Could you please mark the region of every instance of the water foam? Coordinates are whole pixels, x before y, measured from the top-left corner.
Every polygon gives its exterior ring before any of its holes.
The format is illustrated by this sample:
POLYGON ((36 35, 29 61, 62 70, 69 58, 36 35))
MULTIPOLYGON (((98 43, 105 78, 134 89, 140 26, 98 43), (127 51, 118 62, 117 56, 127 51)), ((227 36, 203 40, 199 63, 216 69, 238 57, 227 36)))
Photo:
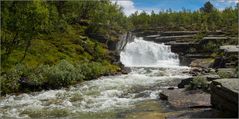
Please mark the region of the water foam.
POLYGON ((178 55, 174 53, 171 52, 171 50, 170 46, 165 45, 152 42, 144 41, 143 38, 135 38, 134 42, 128 43, 125 48, 124 51, 121 52, 121 61, 125 66, 130 67, 166 67, 179 66, 179 62, 178 55))

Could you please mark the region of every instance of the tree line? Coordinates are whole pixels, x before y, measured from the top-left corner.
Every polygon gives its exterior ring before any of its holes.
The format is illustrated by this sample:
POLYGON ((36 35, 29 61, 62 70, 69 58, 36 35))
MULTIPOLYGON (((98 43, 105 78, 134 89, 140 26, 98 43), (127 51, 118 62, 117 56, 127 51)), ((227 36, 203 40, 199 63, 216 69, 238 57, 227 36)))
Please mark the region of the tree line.
POLYGON ((148 14, 144 11, 140 13, 136 12, 129 17, 129 19, 133 25, 135 29, 154 27, 172 28, 177 29, 181 27, 183 27, 186 29, 190 30, 209 31, 223 30, 228 32, 230 33, 237 34, 238 22, 238 4, 234 7, 230 7, 223 9, 225 10, 220 10, 214 7, 210 2, 206 2, 203 7, 202 7, 198 10, 194 11, 186 10, 188 9, 183 9, 180 11, 173 11, 169 9, 165 11, 161 11, 158 13, 154 13, 156 12, 152 11, 151 14, 148 14))

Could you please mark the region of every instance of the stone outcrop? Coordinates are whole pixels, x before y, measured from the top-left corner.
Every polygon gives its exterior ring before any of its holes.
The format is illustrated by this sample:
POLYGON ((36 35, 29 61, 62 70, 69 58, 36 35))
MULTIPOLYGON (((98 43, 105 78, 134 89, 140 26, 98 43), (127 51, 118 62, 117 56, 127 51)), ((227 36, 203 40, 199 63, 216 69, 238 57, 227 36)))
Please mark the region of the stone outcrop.
POLYGON ((186 91, 183 89, 177 89, 173 90, 163 90, 160 94, 160 99, 167 100, 171 106, 177 109, 187 108, 202 107, 209 107, 211 106, 210 101, 210 94, 204 92, 199 90, 187 91, 186 91))
MULTIPOLYGON (((195 67, 208 68, 213 64, 213 60, 207 59, 196 59, 194 60, 190 63, 191 68, 192 67, 195 67)), ((202 58, 202 57, 201 56, 201 58, 202 58)))
POLYGON ((239 84, 239 79, 219 79, 212 82, 210 86, 211 90, 211 104, 216 108, 220 110, 221 110, 225 111, 230 112, 235 116, 237 117, 238 115, 238 102, 239 84))
POLYGON ((127 32, 126 34, 121 35, 119 40, 112 45, 115 46, 113 50, 114 50, 114 53, 111 55, 115 55, 115 59, 113 61, 115 62, 112 64, 117 64, 119 65, 121 69, 121 73, 124 74, 126 74, 130 72, 130 68, 125 67, 121 62, 120 59, 120 52, 125 49, 126 44, 132 41, 133 41, 134 37, 135 37, 131 32, 127 32))
POLYGON ((128 42, 131 42, 134 38, 135 37, 131 32, 127 32, 127 33, 121 36, 119 41, 118 41, 116 45, 116 49, 118 52, 122 51, 128 42))
POLYGON ((238 53, 239 51, 239 45, 223 45, 225 46, 220 46, 220 50, 223 50, 224 52, 231 53, 238 53))
MULTIPOLYGON (((208 82, 218 79, 220 79, 220 76, 215 74, 207 74, 205 75, 201 75, 201 77, 205 78, 208 82)), ((191 78, 187 78, 182 80, 181 81, 178 85, 178 88, 185 88, 185 86, 190 84, 193 79, 193 77, 189 77, 191 78)))

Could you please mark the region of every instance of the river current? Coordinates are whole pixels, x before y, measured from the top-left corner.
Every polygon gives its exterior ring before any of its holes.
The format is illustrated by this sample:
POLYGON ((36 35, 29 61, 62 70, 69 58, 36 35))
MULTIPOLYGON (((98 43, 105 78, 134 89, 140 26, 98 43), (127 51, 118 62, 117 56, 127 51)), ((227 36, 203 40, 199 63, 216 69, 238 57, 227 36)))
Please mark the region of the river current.
POLYGON ((121 61, 126 67, 130 67, 131 71, 129 74, 123 75, 101 77, 97 79, 89 81, 86 81, 80 84, 66 88, 55 90, 49 90, 27 94, 13 95, 8 95, 0 99, 0 118, 34 118, 38 117, 45 118, 53 117, 66 118, 85 118, 89 119, 94 118, 125 118, 128 116, 121 116, 131 111, 143 110, 142 109, 148 110, 159 101, 159 94, 162 88, 166 88, 172 85, 180 79, 190 77, 185 72, 189 70, 189 68, 185 66, 180 66, 179 63, 178 55, 171 52, 170 46, 159 44, 153 42, 145 41, 141 38, 135 38, 133 42, 128 43, 125 48, 121 53, 121 61), (154 102, 149 104, 148 103, 154 101, 154 102))

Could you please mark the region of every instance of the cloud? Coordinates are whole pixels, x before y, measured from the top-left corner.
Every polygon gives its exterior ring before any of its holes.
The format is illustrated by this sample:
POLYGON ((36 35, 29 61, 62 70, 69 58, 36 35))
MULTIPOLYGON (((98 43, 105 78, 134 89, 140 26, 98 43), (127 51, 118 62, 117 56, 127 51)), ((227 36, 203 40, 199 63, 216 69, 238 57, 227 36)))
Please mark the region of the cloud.
POLYGON ((123 12, 124 12, 126 16, 128 16, 137 11, 136 7, 134 6, 134 2, 130 0, 113 0, 112 3, 116 3, 123 8, 123 12))
POLYGON ((136 6, 135 6, 133 1, 129 0, 113 0, 110 2, 115 3, 116 3, 123 8, 123 12, 124 12, 126 16, 129 16, 137 11, 139 12, 137 13, 140 13, 144 11, 148 14, 152 14, 151 13, 153 9, 155 13, 159 12, 160 10, 161 9, 153 8, 136 8, 136 6))
POLYGON ((216 1, 225 3, 227 2, 228 3, 238 3, 239 1, 239 0, 218 0, 216 1))
POLYGON ((181 9, 178 7, 183 6, 180 8, 187 8, 191 10, 196 10, 201 7, 200 4, 204 1, 208 1, 212 2, 215 7, 221 10, 225 9, 227 7, 236 5, 236 3, 239 3, 239 0, 194 0, 157 0, 154 2, 150 1, 132 0, 111 0, 112 3, 116 3, 123 8, 123 11, 126 16, 129 16, 137 11, 140 13, 143 11, 144 11, 148 14, 150 14, 153 9, 155 13, 161 12, 159 11, 164 11, 165 9, 172 8, 172 10, 176 10, 177 11, 181 9), (189 6, 184 6, 189 2, 191 3, 189 4, 187 5, 189 6), (133 3, 137 1, 139 3, 133 3), (147 2, 147 5, 143 5, 141 4, 146 4, 147 2), (139 6, 139 4, 140 2, 141 6, 139 6), (150 7, 149 5, 150 2, 150 7))

